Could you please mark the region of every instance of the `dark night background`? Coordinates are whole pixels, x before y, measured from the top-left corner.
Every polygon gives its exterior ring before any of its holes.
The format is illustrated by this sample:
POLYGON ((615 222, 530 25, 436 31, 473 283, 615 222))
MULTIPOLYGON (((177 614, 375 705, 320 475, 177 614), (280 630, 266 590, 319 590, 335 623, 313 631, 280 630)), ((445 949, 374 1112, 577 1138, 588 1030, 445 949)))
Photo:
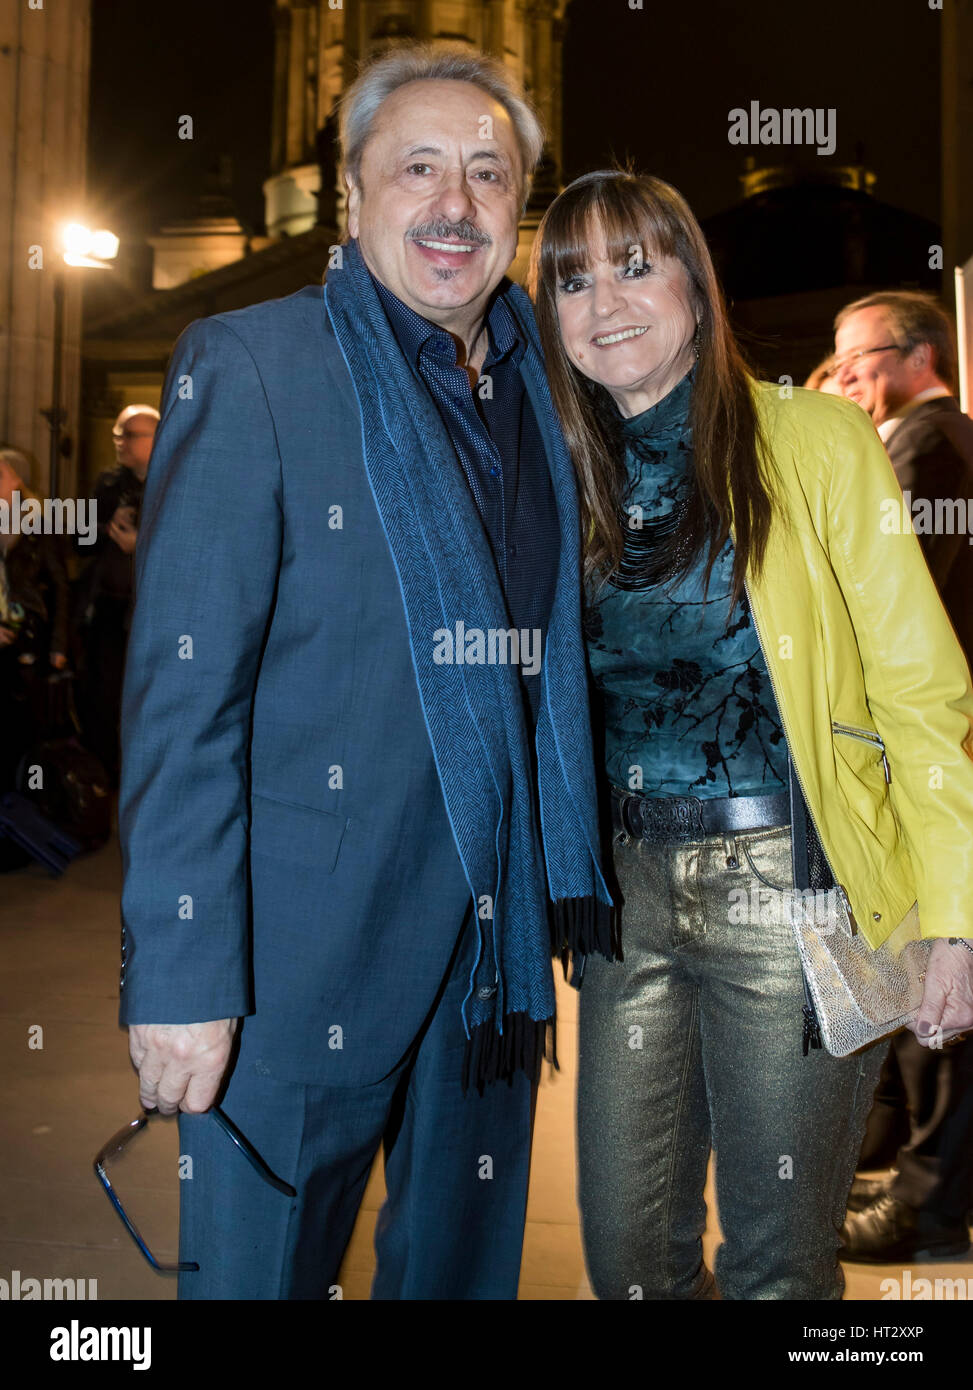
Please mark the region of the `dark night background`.
MULTIPOLYGON (((627 156, 678 186, 701 218, 735 203, 746 149, 727 144, 728 110, 757 99, 763 106, 836 107, 838 144, 828 163, 864 161, 877 175, 878 199, 939 222, 939 15, 923 0, 742 0, 737 3, 652 3, 632 12, 627 0, 573 0, 568 9, 564 61, 564 178, 627 156)), ((94 0, 89 178, 92 207, 125 239, 151 234, 166 220, 189 212, 221 155, 232 158, 232 193, 239 216, 250 231, 263 231, 262 183, 269 171, 273 47, 272 0, 168 0, 164 3, 94 0), (194 117, 195 139, 181 142, 176 135, 179 116, 194 117)), ((793 152, 760 146, 753 151, 764 164, 793 152)))

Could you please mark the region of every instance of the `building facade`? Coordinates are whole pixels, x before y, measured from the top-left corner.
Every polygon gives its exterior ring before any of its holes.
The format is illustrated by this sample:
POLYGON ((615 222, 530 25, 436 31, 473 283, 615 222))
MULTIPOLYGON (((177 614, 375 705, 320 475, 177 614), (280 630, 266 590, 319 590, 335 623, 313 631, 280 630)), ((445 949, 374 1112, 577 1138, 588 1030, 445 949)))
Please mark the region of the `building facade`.
POLYGON ((522 279, 540 216, 559 186, 562 157, 560 96, 565 0, 340 0, 275 0, 274 106, 270 115, 270 173, 263 187, 267 236, 246 238, 231 218, 201 211, 200 217, 163 228, 153 239, 153 290, 85 326, 85 474, 90 480, 112 462, 108 425, 118 409, 137 400, 157 404, 168 356, 179 332, 193 319, 289 293, 322 279, 330 247, 342 239, 344 228, 344 196, 337 179, 337 103, 365 59, 399 43, 447 40, 498 57, 523 84, 543 120, 549 139, 521 230, 518 253, 510 274, 522 279))
POLYGON ((331 0, 277 0, 275 15, 275 94, 272 128, 271 174, 264 186, 268 236, 297 235, 323 220, 319 207, 341 221, 343 194, 336 177, 334 146, 337 103, 363 60, 386 48, 405 42, 447 40, 479 49, 500 59, 529 92, 549 135, 539 194, 556 188, 562 161, 560 93, 561 53, 565 0, 383 0, 354 0, 340 5, 331 0))
MULTIPOLYGON (((274 0, 273 108, 268 112, 269 174, 263 186, 266 235, 249 236, 219 199, 188 220, 167 226, 153 239, 154 288, 86 322, 84 455, 88 480, 113 461, 107 424, 121 406, 141 399, 157 403, 167 361, 177 334, 196 318, 279 296, 321 280, 330 252, 344 233, 343 193, 337 180, 336 105, 365 58, 399 43, 446 40, 493 53, 522 82, 544 121, 549 138, 510 275, 522 280, 540 216, 562 183, 561 49, 571 13, 570 0, 274 0)), ((973 0, 952 0, 942 34, 942 148, 944 201, 942 228, 884 204, 867 169, 830 167, 816 179, 792 168, 745 168, 741 174, 741 200, 733 207, 707 220, 705 227, 740 330, 761 374, 799 380, 829 348, 831 316, 840 305, 873 289, 910 284, 952 295, 952 265, 973 252, 972 122, 973 0)))
POLYGON ((80 277, 89 272, 64 266, 60 233, 64 224, 84 217, 90 28, 90 0, 73 0, 67 5, 45 5, 34 0, 0 0, 0 391, 0 443, 28 452, 36 462, 32 484, 43 491, 47 483, 50 425, 45 415, 53 401, 55 286, 59 277, 65 293, 60 398, 64 416, 59 492, 73 495, 77 482, 77 450, 81 357, 80 277))

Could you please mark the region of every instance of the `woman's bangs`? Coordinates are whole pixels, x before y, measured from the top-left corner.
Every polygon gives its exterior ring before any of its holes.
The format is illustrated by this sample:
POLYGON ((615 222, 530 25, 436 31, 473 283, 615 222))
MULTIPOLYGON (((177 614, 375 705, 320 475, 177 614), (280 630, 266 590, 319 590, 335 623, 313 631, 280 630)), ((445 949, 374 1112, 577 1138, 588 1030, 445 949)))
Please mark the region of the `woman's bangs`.
POLYGON ((630 263, 637 248, 643 262, 650 263, 659 255, 672 256, 675 243, 673 229, 667 225, 661 209, 655 208, 642 197, 639 190, 624 187, 619 180, 610 180, 601 186, 583 190, 583 195, 567 204, 545 234, 549 249, 548 263, 558 284, 591 269, 593 243, 604 236, 609 263, 617 265, 630 263))

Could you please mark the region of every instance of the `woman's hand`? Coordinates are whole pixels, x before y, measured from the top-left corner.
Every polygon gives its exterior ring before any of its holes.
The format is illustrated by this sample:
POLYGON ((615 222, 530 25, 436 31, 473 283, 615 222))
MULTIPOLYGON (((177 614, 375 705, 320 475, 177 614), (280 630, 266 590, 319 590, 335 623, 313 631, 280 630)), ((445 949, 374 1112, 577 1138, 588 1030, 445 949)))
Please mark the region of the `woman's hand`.
POLYGON ((915 1021, 907 1025, 922 1046, 938 1049, 947 1041, 973 1028, 973 953, 963 945, 952 945, 945 938, 934 941, 927 965, 922 1002, 915 1021))

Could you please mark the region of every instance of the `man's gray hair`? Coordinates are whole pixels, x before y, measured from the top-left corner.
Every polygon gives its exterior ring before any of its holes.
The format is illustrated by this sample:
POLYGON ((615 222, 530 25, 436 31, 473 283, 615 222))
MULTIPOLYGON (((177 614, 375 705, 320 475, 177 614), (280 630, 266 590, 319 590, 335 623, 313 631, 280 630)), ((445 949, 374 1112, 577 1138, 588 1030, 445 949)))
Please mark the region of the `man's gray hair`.
POLYGON ((451 80, 470 83, 478 87, 502 106, 510 117, 518 140, 524 169, 523 197, 526 204, 532 178, 543 152, 544 130, 536 113, 503 63, 480 52, 460 45, 440 43, 436 44, 414 44, 398 47, 368 62, 342 98, 339 111, 339 134, 341 150, 340 176, 359 186, 362 155, 380 107, 393 92, 410 82, 451 80))
POLYGON ((954 333, 949 317, 932 294, 917 291, 896 290, 875 292, 850 303, 839 311, 834 321, 835 332, 854 313, 870 308, 879 308, 884 311, 886 321, 900 348, 907 353, 922 343, 930 344, 933 355, 933 370, 951 392, 955 392, 957 384, 957 355, 954 333))

